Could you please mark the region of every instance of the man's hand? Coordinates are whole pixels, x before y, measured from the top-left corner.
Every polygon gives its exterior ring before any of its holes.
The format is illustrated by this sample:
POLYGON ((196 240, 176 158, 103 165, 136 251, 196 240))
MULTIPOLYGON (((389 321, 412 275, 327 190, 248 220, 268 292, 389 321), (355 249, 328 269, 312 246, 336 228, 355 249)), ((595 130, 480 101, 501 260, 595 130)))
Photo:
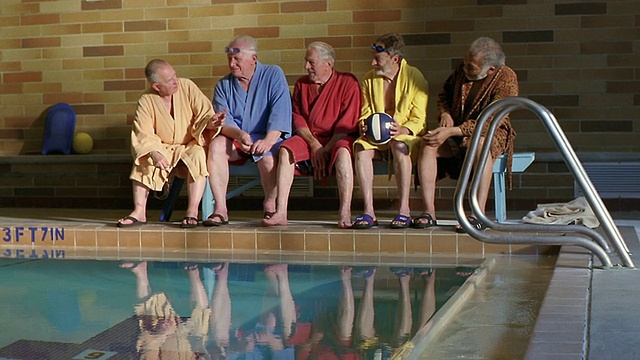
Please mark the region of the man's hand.
POLYGON ((226 118, 227 109, 226 109, 214 114, 209 120, 207 125, 207 129, 216 129, 224 125, 226 118))
POLYGON ((236 138, 236 142, 237 142, 239 146, 241 151, 248 154, 251 154, 251 149, 253 145, 253 143, 249 134, 243 131, 242 132, 240 136, 236 138))
POLYGON ((270 151, 274 144, 277 142, 281 135, 281 131, 273 130, 268 132, 265 138, 255 141, 251 146, 249 153, 255 156, 261 156, 270 151))
POLYGON ((456 127, 438 127, 438 128, 428 131, 426 135, 424 135, 422 139, 426 144, 428 146, 434 147, 438 147, 444 143, 448 138, 455 135, 460 130, 456 127))
POLYGON ((273 146, 275 143, 270 142, 270 141, 265 138, 266 139, 261 139, 254 142, 249 151, 250 154, 259 156, 263 155, 269 151, 273 146))
POLYGON ((454 122, 450 114, 448 113, 444 113, 444 112, 440 114, 440 119, 439 126, 442 127, 452 127, 454 126, 454 122))
POLYGON ((325 148, 318 142, 311 147, 310 156, 314 171, 313 171, 315 179, 320 179, 328 175, 327 166, 327 157, 330 152, 327 152, 325 148))
POLYGON ((399 125, 399 124, 394 118, 394 120, 390 125, 390 132, 391 138, 395 138, 399 135, 410 135, 411 131, 407 128, 403 126, 399 125))
POLYGON ((163 170, 168 170, 170 169, 170 165, 167 159, 159 152, 155 150, 151 150, 150 155, 152 157, 154 164, 155 167, 160 169, 163 170))

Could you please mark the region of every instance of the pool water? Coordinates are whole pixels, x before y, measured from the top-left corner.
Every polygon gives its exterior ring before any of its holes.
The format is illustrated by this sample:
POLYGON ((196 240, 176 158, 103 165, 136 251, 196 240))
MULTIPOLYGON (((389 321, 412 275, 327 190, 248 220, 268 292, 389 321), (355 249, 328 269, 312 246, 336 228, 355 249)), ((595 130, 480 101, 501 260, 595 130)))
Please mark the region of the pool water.
POLYGON ((453 268, 438 268, 288 264, 139 262, 39 259, 0 259, 0 359, 257 359, 268 358, 301 359, 314 357, 364 359, 383 359, 402 349, 420 327, 424 325, 466 279, 453 268))

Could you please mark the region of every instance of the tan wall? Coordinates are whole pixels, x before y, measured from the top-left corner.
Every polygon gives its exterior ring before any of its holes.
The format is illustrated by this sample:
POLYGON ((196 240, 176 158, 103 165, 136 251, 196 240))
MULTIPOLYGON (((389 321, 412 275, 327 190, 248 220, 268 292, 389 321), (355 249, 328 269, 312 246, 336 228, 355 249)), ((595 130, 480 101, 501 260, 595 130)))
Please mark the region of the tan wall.
MULTIPOLYGON (((261 62, 281 65, 291 85, 303 72, 304 47, 309 42, 320 39, 331 43, 337 49, 337 68, 360 77, 371 67, 369 46, 378 35, 388 32, 402 32, 407 43, 406 56, 409 62, 422 70, 430 84, 429 123, 434 126, 435 98, 442 83, 464 54, 469 43, 478 36, 490 36, 502 43, 510 66, 516 70, 520 80, 521 94, 547 106, 557 117, 577 152, 638 152, 640 148, 640 9, 637 0, 598 1, 500 0, 398 0, 390 1, 338 0, 313 1, 139 0, 68 0, 46 1, 3 0, 0 9, 0 155, 38 153, 42 145, 44 118, 48 107, 58 102, 69 102, 77 113, 77 128, 94 136, 96 152, 128 153, 130 125, 136 99, 146 86, 142 70, 148 60, 159 57, 172 62, 180 76, 192 78, 210 96, 215 82, 227 72, 226 59, 222 51, 229 39, 238 34, 249 34, 258 38, 261 62)), ((518 150, 542 152, 554 151, 546 131, 532 115, 519 111, 512 116, 519 135, 515 145, 518 150)), ((539 165, 540 170, 547 173, 549 165, 539 165)), ((539 188, 554 186, 550 183, 536 184, 539 188)))

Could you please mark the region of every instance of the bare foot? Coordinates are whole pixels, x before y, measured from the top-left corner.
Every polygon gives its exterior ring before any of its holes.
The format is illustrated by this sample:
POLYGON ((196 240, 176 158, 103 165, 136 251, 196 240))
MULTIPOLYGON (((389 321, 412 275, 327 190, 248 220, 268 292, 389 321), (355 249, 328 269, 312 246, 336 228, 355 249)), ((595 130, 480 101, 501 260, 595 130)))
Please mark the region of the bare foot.
POLYGON ((342 266, 340 270, 342 280, 350 279, 352 275, 352 267, 348 266, 342 266))
POLYGON ((216 263, 210 268, 217 274, 224 273, 228 273, 228 269, 229 263, 216 263))
POLYGON ((136 273, 142 273, 146 271, 147 267, 147 263, 146 261, 138 263, 134 262, 125 262, 119 265, 121 267, 119 268, 128 269, 135 274, 136 273))
POLYGON ((350 215, 341 215, 338 222, 338 227, 343 229, 347 229, 351 228, 353 224, 351 220, 350 215))
POLYGON ((275 212, 272 216, 268 218, 264 218, 262 221, 262 225, 267 227, 272 226, 283 226, 288 224, 287 213, 275 212))
POLYGON ((265 273, 271 273, 281 275, 288 272, 288 264, 283 263, 279 263, 277 264, 269 264, 265 265, 264 270, 265 273))

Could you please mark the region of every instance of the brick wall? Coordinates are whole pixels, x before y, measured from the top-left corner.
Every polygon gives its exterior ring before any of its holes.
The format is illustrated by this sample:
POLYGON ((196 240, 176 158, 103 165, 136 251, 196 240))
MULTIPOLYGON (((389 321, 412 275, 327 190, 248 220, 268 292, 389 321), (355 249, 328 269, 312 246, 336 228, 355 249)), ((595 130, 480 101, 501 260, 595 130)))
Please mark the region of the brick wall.
MULTIPOLYGON (((462 57, 469 43, 478 36, 490 36, 502 43, 510 66, 516 70, 520 80, 521 94, 549 108, 556 116, 576 151, 580 153, 637 153, 640 148, 640 25, 640 8, 635 0, 600 1, 482 0, 427 1, 421 0, 384 1, 321 0, 317 1, 223 0, 68 0, 46 1, 3 0, 0 18, 0 156, 38 153, 42 145, 44 118, 48 107, 58 102, 70 102, 77 114, 77 130, 93 135, 96 153, 128 153, 128 137, 136 99, 146 86, 142 69, 148 60, 158 57, 171 61, 180 76, 192 78, 210 97, 215 82, 227 73, 226 58, 222 51, 229 39, 238 34, 249 34, 258 37, 260 61, 281 65, 291 86, 302 73, 305 44, 318 39, 331 43, 337 50, 337 68, 360 77, 370 68, 369 46, 376 36, 386 32, 401 32, 407 43, 406 56, 409 62, 422 70, 430 85, 429 124, 434 127, 435 98, 443 81, 462 57)), ((517 176, 517 190, 509 194, 509 198, 536 200, 572 195, 570 175, 557 177, 554 163, 535 164, 523 176, 517 176)), ((556 151, 546 131, 532 114, 517 110, 512 117, 519 135, 516 150, 544 153, 556 151)), ((375 195, 393 197, 395 184, 380 178, 375 195)), ((441 190, 444 200, 452 194, 452 186, 445 184, 441 190)), ((316 193, 327 193, 336 189, 316 186, 316 193)))

